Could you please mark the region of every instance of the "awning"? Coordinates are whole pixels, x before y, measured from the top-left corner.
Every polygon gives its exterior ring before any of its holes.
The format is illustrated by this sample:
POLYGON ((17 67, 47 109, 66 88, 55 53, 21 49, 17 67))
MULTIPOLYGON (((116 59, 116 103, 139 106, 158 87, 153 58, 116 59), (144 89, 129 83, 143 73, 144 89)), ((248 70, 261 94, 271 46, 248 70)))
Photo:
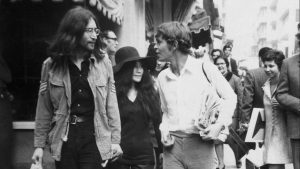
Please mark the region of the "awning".
POLYGON ((120 25, 121 25, 122 21, 123 21, 124 13, 124 0, 89 0, 89 4, 94 7, 96 7, 98 11, 102 11, 103 15, 107 16, 110 19, 114 22, 120 25))
MULTIPOLYGON (((95 7, 96 7, 98 11, 103 13, 104 16, 106 16, 114 22, 120 25, 121 25, 122 22, 124 17, 124 0, 71 0, 76 3, 81 3, 85 1, 89 1, 90 6, 95 7)), ((8 0, 12 3, 23 1, 24 0, 8 0)), ((30 0, 33 2, 42 2, 47 0, 30 0)), ((63 0, 50 0, 53 2, 57 2, 57 3, 65 1, 63 0)))

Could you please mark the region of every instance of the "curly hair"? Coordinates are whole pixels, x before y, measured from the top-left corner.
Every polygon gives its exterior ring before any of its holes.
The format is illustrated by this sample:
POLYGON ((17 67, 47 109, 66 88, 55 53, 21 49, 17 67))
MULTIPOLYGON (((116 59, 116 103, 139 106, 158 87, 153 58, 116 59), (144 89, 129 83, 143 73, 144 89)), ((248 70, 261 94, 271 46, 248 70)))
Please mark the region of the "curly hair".
POLYGON ((269 61, 274 61, 277 65, 280 71, 284 58, 285 60, 285 56, 282 51, 277 50, 273 49, 269 51, 267 51, 269 52, 265 55, 261 57, 262 61, 262 62, 269 61))
POLYGON ((124 64, 120 71, 119 71, 115 74, 116 90, 117 94, 118 104, 121 105, 125 104, 125 101, 130 88, 132 87, 133 82, 138 92, 137 100, 142 106, 142 107, 147 113, 150 118, 156 121, 160 119, 160 112, 161 112, 158 92, 155 90, 153 80, 145 65, 142 61, 141 63, 144 70, 141 81, 138 83, 134 82, 132 78, 133 74, 133 70, 135 66, 137 61, 132 61, 124 64))

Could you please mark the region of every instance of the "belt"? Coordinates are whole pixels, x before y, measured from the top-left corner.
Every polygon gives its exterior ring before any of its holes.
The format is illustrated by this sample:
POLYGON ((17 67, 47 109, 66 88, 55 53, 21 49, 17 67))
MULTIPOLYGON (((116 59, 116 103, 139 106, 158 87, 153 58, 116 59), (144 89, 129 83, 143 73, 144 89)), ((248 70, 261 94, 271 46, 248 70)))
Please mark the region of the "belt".
POLYGON ((195 133, 187 133, 180 131, 170 131, 170 135, 181 138, 197 137, 201 136, 200 135, 195 133))
POLYGON ((70 115, 69 121, 71 125, 72 124, 75 125, 77 123, 85 122, 93 119, 90 117, 82 116, 70 115))

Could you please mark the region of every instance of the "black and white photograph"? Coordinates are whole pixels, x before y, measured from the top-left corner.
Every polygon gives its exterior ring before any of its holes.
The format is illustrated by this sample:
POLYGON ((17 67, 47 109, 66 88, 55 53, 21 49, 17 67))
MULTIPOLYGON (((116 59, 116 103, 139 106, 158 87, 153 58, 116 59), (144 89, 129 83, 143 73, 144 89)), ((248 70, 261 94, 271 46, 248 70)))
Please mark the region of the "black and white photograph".
POLYGON ((300 169, 300 0, 0 0, 0 169, 300 169))

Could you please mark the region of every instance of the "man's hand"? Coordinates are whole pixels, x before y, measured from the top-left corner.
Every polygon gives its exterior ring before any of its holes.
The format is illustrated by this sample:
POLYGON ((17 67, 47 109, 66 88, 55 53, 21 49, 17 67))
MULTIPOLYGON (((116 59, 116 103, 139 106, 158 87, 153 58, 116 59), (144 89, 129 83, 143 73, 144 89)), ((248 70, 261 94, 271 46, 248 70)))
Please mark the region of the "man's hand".
POLYGON ((43 152, 43 148, 36 148, 33 154, 32 159, 33 163, 36 164, 42 164, 43 152))
POLYGON ((166 147, 172 146, 173 145, 175 140, 174 137, 169 134, 169 132, 167 132, 161 131, 161 140, 162 144, 166 147))
POLYGON ((204 130, 203 134, 204 134, 202 138, 204 140, 217 140, 218 137, 221 131, 224 127, 225 126, 219 123, 215 123, 217 124, 213 124, 209 126, 204 130))
POLYGON ((122 157, 123 152, 119 144, 112 144, 111 147, 113 153, 112 160, 113 162, 117 160, 121 155, 122 157))

